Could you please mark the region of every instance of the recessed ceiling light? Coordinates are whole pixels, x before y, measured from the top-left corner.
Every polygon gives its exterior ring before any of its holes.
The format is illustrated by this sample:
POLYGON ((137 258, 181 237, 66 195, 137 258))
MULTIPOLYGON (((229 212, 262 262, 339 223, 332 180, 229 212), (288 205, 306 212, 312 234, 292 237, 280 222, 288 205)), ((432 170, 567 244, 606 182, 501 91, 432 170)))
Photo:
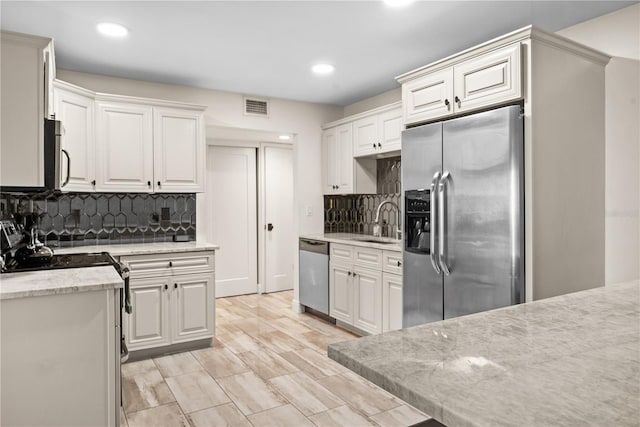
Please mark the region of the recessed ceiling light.
POLYGON ((330 74, 335 70, 334 66, 329 64, 324 63, 321 63, 313 65, 312 70, 314 73, 323 75, 330 74))
POLYGON ((388 6, 393 7, 401 7, 406 6, 414 2, 416 0, 384 0, 384 1, 388 6))
POLYGON ((123 37, 128 34, 128 30, 123 26, 119 24, 113 23, 104 22, 97 25, 97 30, 102 34, 106 36, 113 37, 123 37))
POLYGON ((284 135, 279 135, 279 139, 282 140, 289 140, 291 139, 290 135, 288 135, 282 134, 284 135))

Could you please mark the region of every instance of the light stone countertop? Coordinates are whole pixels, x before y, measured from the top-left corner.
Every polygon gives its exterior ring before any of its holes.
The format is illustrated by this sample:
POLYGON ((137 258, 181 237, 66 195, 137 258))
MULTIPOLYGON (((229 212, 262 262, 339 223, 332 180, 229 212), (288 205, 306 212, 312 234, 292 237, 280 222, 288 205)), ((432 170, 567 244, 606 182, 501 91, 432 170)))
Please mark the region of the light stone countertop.
POLYGON ((609 286, 433 323, 329 345, 328 356, 436 419, 449 427, 470 426, 618 426, 640 426, 640 281, 609 286))
POLYGON ((170 253, 175 252, 190 252, 216 250, 220 249, 219 245, 203 242, 159 242, 157 243, 140 243, 107 245, 101 245, 79 246, 59 248, 52 248, 55 254, 89 253, 100 252, 108 252, 115 257, 122 256, 148 254, 170 253))
POLYGON ((332 243, 337 243, 386 250, 401 252, 402 250, 402 240, 398 240, 393 238, 376 237, 368 235, 353 233, 324 233, 326 234, 308 235, 301 235, 300 238, 302 238, 325 241, 332 243), (362 241, 365 239, 376 239, 392 243, 381 243, 362 241))
POLYGON ((111 266, 102 266, 98 267, 73 268, 10 273, 4 273, 0 275, 0 300, 60 294, 115 289, 122 288, 124 283, 117 271, 111 266))

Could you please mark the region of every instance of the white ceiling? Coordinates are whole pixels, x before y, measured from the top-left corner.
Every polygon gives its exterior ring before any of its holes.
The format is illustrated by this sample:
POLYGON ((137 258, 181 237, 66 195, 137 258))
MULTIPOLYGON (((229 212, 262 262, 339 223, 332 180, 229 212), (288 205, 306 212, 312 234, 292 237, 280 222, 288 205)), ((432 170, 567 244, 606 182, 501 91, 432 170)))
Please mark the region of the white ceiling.
POLYGON ((552 32, 638 2, 595 1, 420 1, 402 9, 392 9, 380 1, 112 1, 4 1, 0 1, 1 29, 52 37, 55 41, 57 67, 64 69, 136 79, 193 86, 263 96, 341 105, 346 105, 397 87, 394 76, 531 23, 552 32), (123 40, 106 39, 95 32, 96 24, 104 21, 117 22, 127 27, 131 33, 123 40), (318 60, 335 64, 336 70, 332 76, 319 77, 312 75, 309 67, 318 60))

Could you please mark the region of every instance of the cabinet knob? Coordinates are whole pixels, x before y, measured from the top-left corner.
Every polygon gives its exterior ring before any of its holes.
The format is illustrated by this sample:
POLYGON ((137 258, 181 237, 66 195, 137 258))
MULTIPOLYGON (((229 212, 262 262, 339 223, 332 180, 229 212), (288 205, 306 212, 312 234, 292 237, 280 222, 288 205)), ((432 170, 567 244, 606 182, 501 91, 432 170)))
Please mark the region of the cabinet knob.
POLYGON ((376 148, 376 144, 374 143, 372 144, 374 149, 376 148))
POLYGON ((151 187, 151 181, 147 181, 147 184, 150 189, 151 187))
POLYGON ((171 260, 168 264, 168 267, 173 267, 172 261, 171 260))
POLYGON ((381 143, 380 142, 377 144, 380 149, 381 147, 381 143))
POLYGON ((354 272, 352 273, 355 278, 356 274, 356 273, 354 272))
POLYGON ((159 187, 161 187, 161 181, 157 181, 158 188, 159 187))
POLYGON ((450 103, 447 98, 446 100, 445 98, 444 102, 445 106, 449 107, 450 103))
POLYGON ((178 286, 177 283, 174 283, 174 289, 177 289, 178 286))
POLYGON ((455 96, 454 100, 458 105, 459 108, 461 105, 461 101, 458 96, 455 96))
POLYGON ((165 290, 168 290, 168 284, 165 284, 164 287, 165 290))
POLYGON ((350 276, 353 274, 349 271, 348 274, 350 276))
POLYGON ((397 261, 397 265, 399 268, 402 264, 401 261, 397 261))
POLYGON ((91 183, 93 187, 94 185, 94 188, 96 184, 96 180, 92 180, 91 183))

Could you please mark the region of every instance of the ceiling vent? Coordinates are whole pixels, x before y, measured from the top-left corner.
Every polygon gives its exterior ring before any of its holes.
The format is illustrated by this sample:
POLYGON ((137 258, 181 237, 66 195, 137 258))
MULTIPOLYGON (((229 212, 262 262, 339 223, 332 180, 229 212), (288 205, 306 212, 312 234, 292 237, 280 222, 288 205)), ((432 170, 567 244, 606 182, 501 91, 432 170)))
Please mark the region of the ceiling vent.
POLYGON ((269 115, 268 101, 263 99, 244 97, 244 114, 247 115, 253 116, 268 117, 269 115))

